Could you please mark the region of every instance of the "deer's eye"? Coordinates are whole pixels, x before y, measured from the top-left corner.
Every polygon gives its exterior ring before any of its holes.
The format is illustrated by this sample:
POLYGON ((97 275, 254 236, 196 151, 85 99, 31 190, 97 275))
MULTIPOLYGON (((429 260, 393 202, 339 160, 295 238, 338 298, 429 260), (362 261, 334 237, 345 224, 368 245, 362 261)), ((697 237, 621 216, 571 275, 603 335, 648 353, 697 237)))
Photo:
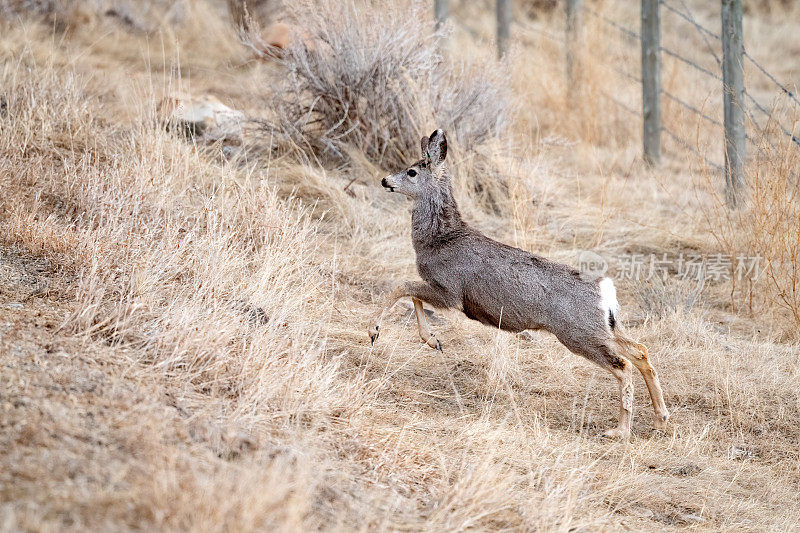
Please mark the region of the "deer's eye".
POLYGON ((413 169, 408 169, 407 174, 410 177, 414 177, 417 175, 417 171, 413 169))

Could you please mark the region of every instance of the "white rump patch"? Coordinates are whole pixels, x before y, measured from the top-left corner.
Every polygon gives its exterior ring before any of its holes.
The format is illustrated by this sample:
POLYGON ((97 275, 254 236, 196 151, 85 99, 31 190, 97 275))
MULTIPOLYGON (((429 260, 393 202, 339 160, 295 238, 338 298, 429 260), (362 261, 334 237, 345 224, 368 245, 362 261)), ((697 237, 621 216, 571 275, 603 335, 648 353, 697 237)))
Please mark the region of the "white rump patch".
POLYGON ((614 316, 618 315, 620 308, 617 299, 615 286, 611 278, 603 278, 599 283, 600 292, 601 298, 600 307, 605 313, 610 312, 614 316))

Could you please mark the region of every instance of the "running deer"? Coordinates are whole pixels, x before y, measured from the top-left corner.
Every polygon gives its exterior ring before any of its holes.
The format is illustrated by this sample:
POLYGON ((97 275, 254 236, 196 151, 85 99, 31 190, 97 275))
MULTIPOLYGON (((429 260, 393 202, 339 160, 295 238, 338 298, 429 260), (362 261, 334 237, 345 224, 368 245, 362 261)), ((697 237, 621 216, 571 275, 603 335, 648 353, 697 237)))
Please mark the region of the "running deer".
POLYGON ((648 388, 655 413, 655 427, 664 428, 669 417, 656 371, 649 362, 647 348, 625 336, 616 320, 619 310, 615 287, 611 279, 588 276, 570 267, 490 239, 463 221, 453 196, 448 168, 445 162, 447 143, 444 132, 440 129, 421 141, 422 158, 406 169, 383 179, 381 185, 389 191, 404 194, 412 199, 412 237, 418 271, 423 281, 405 281, 388 295, 381 310, 373 318, 368 329, 372 344, 378 339, 382 317, 400 298, 411 297, 415 311, 419 334, 423 341, 433 348, 442 349, 439 341, 429 329, 423 309, 423 302, 437 308, 458 308, 469 318, 510 332, 521 333, 527 330, 545 330, 553 334, 569 350, 586 358, 612 373, 619 380, 620 410, 618 427, 605 431, 604 436, 629 439, 633 412, 633 366, 640 371, 648 388))

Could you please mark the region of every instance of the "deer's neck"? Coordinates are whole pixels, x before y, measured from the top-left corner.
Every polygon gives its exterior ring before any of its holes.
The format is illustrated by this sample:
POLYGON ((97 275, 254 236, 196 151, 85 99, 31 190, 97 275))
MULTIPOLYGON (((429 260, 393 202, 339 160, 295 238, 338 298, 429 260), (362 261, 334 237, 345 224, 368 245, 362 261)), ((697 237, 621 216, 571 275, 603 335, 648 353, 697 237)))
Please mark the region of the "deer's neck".
POLYGON ((417 251, 426 248, 436 248, 462 234, 465 228, 465 224, 462 220, 449 183, 445 183, 434 191, 416 199, 412 212, 412 237, 414 246, 417 251))

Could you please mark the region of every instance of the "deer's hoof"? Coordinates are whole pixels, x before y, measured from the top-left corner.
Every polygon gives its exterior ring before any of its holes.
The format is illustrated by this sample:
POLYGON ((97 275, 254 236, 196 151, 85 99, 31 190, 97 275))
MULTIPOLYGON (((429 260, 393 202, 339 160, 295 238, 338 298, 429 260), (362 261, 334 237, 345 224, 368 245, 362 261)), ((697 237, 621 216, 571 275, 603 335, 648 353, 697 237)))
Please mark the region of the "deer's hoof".
POLYGON ((429 338, 425 341, 427 345, 441 352, 443 351, 442 346, 439 340, 432 334, 431 334, 429 338))
POLYGON ((669 413, 660 416, 656 416, 653 423, 653 427, 658 430, 664 430, 668 428, 669 413))
POLYGON ((368 334, 369 332, 369 336, 371 343, 371 345, 374 345, 374 343, 377 339, 379 336, 379 325, 378 327, 377 325, 370 328, 368 334))
POLYGON ((630 440, 630 430, 623 428, 618 427, 612 429, 606 430, 601 436, 605 438, 614 439, 630 440))

